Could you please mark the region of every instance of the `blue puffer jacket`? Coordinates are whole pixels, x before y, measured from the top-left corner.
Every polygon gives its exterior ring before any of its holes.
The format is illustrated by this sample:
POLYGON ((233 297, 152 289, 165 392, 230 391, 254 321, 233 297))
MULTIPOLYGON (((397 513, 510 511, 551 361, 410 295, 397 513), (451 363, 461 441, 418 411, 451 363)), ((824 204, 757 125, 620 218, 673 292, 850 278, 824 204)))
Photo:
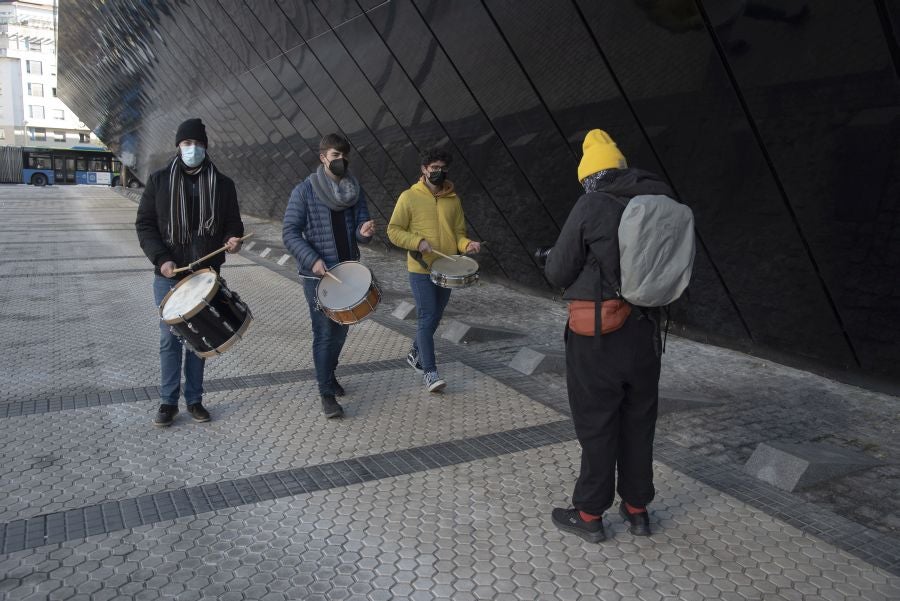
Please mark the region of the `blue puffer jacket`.
MULTIPOLYGON (((317 277, 312 272, 312 267, 318 259, 322 259, 330 270, 339 260, 332 229, 331 210, 317 198, 309 177, 295 187, 291 194, 283 222, 283 242, 297 262, 299 274, 306 277, 317 277)), ((357 243, 368 244, 372 238, 363 236, 359 232, 361 225, 370 219, 364 192, 360 189, 359 197, 356 204, 347 210, 346 215, 351 218, 346 219, 348 239, 351 243, 353 260, 358 260, 360 255, 357 243)))

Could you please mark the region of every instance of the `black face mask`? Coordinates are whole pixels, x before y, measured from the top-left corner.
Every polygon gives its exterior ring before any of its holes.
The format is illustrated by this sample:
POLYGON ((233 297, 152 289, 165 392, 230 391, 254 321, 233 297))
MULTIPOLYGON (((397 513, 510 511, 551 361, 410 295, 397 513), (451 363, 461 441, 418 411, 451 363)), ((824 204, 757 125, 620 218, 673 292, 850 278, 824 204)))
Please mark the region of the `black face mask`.
POLYGON ((428 177, 428 181, 433 185, 437 186, 441 186, 444 182, 446 178, 446 172, 442 171, 437 171, 429 172, 428 177))
POLYGON ((348 161, 343 158, 339 158, 333 160, 329 162, 328 167, 329 171, 336 176, 340 178, 344 176, 346 172, 348 165, 348 161))

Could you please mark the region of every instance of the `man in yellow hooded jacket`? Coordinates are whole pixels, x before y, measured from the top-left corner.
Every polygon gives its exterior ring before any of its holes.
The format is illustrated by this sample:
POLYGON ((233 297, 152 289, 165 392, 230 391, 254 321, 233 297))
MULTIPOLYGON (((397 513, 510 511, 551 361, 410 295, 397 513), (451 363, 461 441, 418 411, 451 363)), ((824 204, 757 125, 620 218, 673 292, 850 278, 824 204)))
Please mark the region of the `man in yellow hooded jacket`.
POLYGON ((436 286, 430 279, 430 264, 439 256, 434 251, 449 255, 480 252, 480 243, 469 239, 466 235, 465 219, 460 200, 447 176, 448 168, 452 158, 448 152, 437 148, 427 150, 421 155, 421 178, 399 197, 387 229, 390 240, 396 245, 409 251, 407 262, 410 284, 417 308, 417 334, 406 360, 418 373, 422 373, 426 389, 436 393, 446 387, 446 382, 439 376, 436 365, 433 337, 450 297, 451 289, 436 286))

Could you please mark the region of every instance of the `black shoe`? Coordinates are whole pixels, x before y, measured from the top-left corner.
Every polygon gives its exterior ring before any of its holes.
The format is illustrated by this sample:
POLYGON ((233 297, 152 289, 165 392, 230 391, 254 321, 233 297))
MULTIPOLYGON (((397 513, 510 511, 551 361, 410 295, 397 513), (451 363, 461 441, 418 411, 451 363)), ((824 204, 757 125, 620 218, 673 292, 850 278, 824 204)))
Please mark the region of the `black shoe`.
POLYGON ((639 536, 650 536, 651 534, 649 519, 649 514, 646 510, 642 512, 633 514, 628 512, 623 501, 620 505, 620 514, 629 525, 629 531, 632 535, 639 536))
POLYGON ((411 349, 407 356, 407 363, 419 374, 423 374, 424 370, 422 367, 418 357, 418 353, 415 349, 411 349))
POLYGON ((552 512, 552 521, 561 530, 574 534, 591 543, 599 543, 606 540, 602 519, 589 522, 584 521, 580 516, 579 510, 572 508, 568 509, 554 508, 552 512))
POLYGON ((187 406, 187 410, 196 422, 207 422, 211 420, 210 415, 208 411, 199 402, 187 406))
POLYGON ((338 397, 342 397, 346 394, 345 390, 337 380, 333 376, 332 381, 332 387, 334 396, 338 397))
POLYGON ((334 395, 322 395, 321 397, 323 413, 328 418, 338 418, 343 416, 344 412, 342 407, 335 399, 334 395))
POLYGON ((170 426, 173 422, 174 418, 178 413, 178 409, 177 405, 161 404, 153 422, 155 426, 162 427, 170 426))

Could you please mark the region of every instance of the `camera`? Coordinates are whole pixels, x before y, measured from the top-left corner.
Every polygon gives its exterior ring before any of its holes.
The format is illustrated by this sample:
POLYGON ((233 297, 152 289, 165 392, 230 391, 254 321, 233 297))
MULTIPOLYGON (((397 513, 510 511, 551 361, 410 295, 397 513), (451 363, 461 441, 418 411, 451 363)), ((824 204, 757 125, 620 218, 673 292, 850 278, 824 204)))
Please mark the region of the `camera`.
POLYGON ((551 251, 553 247, 551 246, 540 246, 542 247, 537 247, 534 253, 534 257, 538 264, 543 268, 546 264, 547 258, 551 251))

